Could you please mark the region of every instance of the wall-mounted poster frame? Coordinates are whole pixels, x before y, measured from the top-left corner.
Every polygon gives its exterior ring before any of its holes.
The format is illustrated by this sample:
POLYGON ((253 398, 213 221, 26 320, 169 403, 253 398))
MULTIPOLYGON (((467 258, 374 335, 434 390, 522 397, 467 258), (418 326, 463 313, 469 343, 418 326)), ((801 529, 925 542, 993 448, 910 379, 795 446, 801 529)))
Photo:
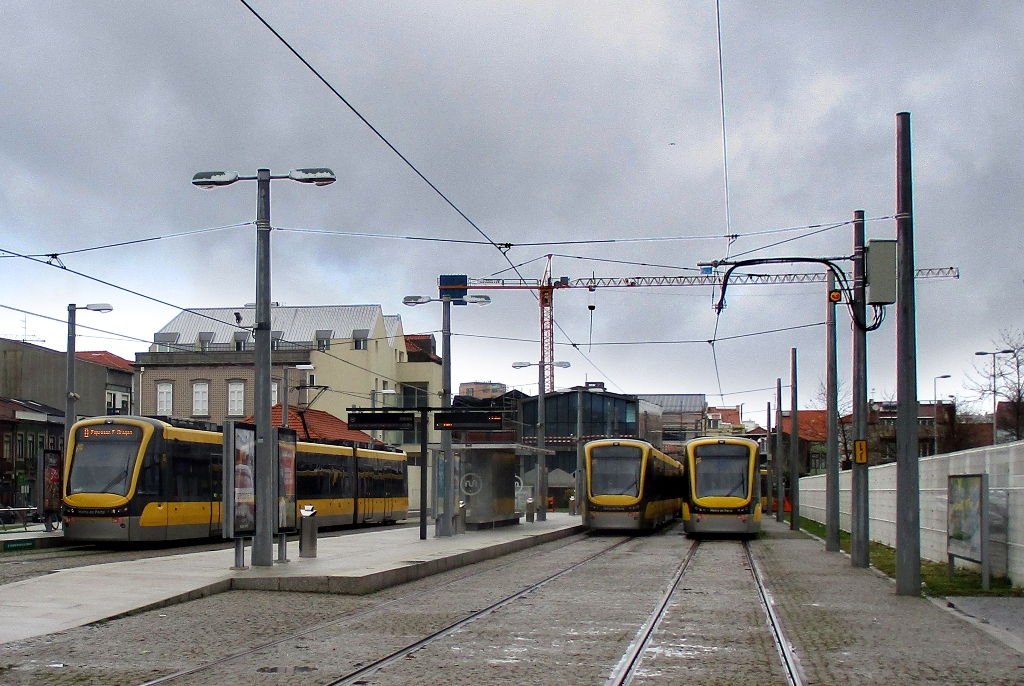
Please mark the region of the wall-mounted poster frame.
POLYGON ((948 475, 947 546, 949 576, 954 574, 954 559, 958 557, 981 565, 983 590, 989 590, 990 583, 989 526, 989 474, 948 475))
POLYGON ((297 528, 296 471, 296 450, 297 434, 295 430, 287 428, 274 428, 274 443, 276 447, 276 462, 278 466, 278 479, 276 483, 276 500, 278 504, 275 534, 295 532, 297 528))
POLYGON ((255 451, 256 429, 255 425, 231 421, 226 421, 223 428, 223 485, 222 530, 224 538, 235 539, 255 536, 255 480, 256 458, 255 451))

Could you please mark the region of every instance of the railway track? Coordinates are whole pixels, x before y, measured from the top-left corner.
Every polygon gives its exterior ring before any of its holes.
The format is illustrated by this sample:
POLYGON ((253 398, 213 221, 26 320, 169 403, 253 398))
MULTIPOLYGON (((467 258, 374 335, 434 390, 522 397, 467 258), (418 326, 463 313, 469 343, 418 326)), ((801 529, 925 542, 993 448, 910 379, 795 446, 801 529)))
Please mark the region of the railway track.
MULTIPOLYGON (((680 589, 681 584, 701 545, 701 540, 694 540, 668 585, 665 595, 655 607, 614 669, 604 686, 623 686, 641 680, 659 681, 657 674, 642 674, 644 659, 648 654, 666 651, 652 645, 660 627, 669 615, 672 603, 680 589)), ((786 683, 791 686, 802 686, 807 682, 799 663, 775 611, 771 594, 765 583, 761 570, 751 552, 748 542, 742 541, 743 556, 746 561, 780 664, 786 683)), ((721 646, 701 646, 701 650, 712 653, 718 651, 721 646)), ((693 658, 691 653, 686 659, 693 658)))
MULTIPOLYGON (((436 587, 410 594, 293 632, 288 635, 224 657, 140 683, 136 686, 156 686, 173 682, 185 677, 208 672, 221 665, 263 652, 270 648, 329 629, 334 629, 402 605, 435 595, 439 588, 454 586, 474 577, 495 573, 512 566, 526 564, 530 559, 550 554, 552 550, 545 550, 484 570, 466 575, 436 587)), ((634 538, 628 536, 544 578, 460 619, 369 663, 357 665, 355 669, 327 682, 330 686, 358 683, 374 672, 449 635, 467 625, 523 597, 589 562, 618 548, 634 538)), ((555 550, 560 550, 589 539, 585 533, 570 539, 555 550)))

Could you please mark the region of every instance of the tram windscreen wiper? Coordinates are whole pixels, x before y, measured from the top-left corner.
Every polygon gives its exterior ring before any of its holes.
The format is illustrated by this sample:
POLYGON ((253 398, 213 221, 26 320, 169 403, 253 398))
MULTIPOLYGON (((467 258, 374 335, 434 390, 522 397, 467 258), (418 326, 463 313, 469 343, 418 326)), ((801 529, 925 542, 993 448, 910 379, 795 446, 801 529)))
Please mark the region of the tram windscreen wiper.
POLYGON ((127 467, 112 480, 99 490, 99 492, 108 492, 108 489, 112 487, 115 484, 120 482, 126 478, 128 473, 127 467))

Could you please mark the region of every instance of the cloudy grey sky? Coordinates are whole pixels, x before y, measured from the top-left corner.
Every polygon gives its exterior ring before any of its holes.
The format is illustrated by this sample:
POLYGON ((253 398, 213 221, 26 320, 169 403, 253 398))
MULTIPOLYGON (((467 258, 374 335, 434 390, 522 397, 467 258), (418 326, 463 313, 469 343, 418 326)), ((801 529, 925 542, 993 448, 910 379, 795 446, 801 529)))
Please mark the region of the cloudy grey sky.
MULTIPOLYGON (((674 274, 727 254, 715 2, 635 3, 305 3, 261 1, 255 8, 448 197, 497 242, 686 236, 703 239, 595 246, 517 247, 508 253, 516 264, 552 253, 664 265, 653 268, 555 257, 555 276, 674 274)), ((239 2, 41 4, 11 1, 0 4, 0 122, 0 249, 44 254, 253 220, 255 184, 202 192, 188 183, 195 171, 330 166, 340 181, 324 189, 276 181, 272 221, 276 227, 478 239, 475 231, 422 182, 239 2)), ((939 394, 958 393, 975 355, 1005 328, 1024 328, 1019 219, 1022 215, 1024 10, 1018 3, 916 2, 811 3, 722 1, 722 22, 733 233, 846 221, 856 208, 878 218, 894 214, 894 113, 913 112, 917 266, 959 266, 963 278, 918 285, 920 397, 931 398, 933 376, 950 373, 939 394)), ((559 387, 597 379, 625 392, 704 392, 712 403, 744 404, 759 419, 772 392, 749 392, 787 376, 789 347, 801 350, 801 405, 811 404, 824 369, 823 327, 719 342, 720 390, 708 344, 601 346, 601 342, 710 339, 716 324, 707 287, 596 292, 592 335, 587 291, 557 292, 555 318, 587 356, 559 344, 559 387)), ((439 329, 439 307, 403 308, 403 295, 434 292, 438 273, 494 274, 508 265, 491 247, 316 235, 275 232, 273 299, 289 304, 376 303, 403 316, 407 333, 439 329)), ((61 257, 73 269, 185 307, 241 305, 254 299, 254 230, 248 227, 61 257)), ((78 321, 149 340, 177 311, 43 265, 0 258, 0 304, 64 320, 68 302, 112 302, 113 314, 81 314, 78 321)), ((823 286, 737 287, 718 325, 722 337, 824 320, 823 286)), ((454 380, 495 380, 535 390, 536 372, 511 370, 512 361, 536 359, 538 344, 455 337, 454 380)), ((499 292, 490 307, 456 309, 455 332, 537 340, 537 307, 529 292, 499 292)), ((870 337, 870 387, 875 398, 894 393, 894 317, 870 337)), ((753 253, 757 256, 849 254, 849 226, 753 253)), ((62 324, 0 310, 0 334, 28 332, 63 350, 66 333, 62 324)), ((130 358, 144 343, 83 337, 78 348, 106 348, 130 358)), ((750 251, 796 233, 740 237, 731 253, 750 251)), ((849 318, 840 311, 841 376, 849 375, 849 318)), ((893 221, 874 221, 868 237, 894 238, 893 221)), ((526 277, 540 277, 542 260, 521 268, 526 277)))

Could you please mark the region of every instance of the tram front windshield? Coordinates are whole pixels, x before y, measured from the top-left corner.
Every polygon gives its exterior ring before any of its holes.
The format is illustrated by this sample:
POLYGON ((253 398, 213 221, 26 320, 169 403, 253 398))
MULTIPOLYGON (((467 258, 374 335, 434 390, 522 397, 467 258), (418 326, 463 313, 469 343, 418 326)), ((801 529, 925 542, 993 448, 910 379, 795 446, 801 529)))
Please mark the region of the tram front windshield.
POLYGON ((731 444, 706 444, 694 446, 694 469, 696 498, 715 497, 735 497, 746 498, 749 491, 750 450, 747 446, 731 444))
POLYGON ((622 495, 634 497, 638 496, 642 458, 642 449, 634 446, 599 446, 591 449, 590 459, 591 473, 591 494, 595 496, 604 495, 622 495))
POLYGON ((82 426, 76 431, 74 453, 72 457, 67 490, 67 494, 90 493, 107 493, 124 496, 128 491, 142 439, 141 428, 121 425, 82 426))

